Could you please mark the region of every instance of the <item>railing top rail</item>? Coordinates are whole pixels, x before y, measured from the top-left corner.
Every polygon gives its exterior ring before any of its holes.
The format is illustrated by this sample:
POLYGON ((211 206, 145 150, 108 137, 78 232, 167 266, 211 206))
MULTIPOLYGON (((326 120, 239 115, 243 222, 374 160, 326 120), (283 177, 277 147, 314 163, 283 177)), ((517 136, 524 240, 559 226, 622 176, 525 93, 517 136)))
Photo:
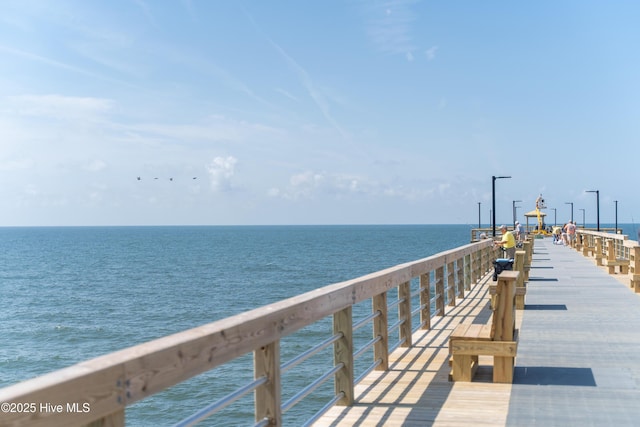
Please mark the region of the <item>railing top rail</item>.
POLYGON ((596 231, 580 229, 576 229, 576 233, 581 234, 590 235, 598 237, 602 237, 607 239, 618 240, 623 241, 628 239, 628 235, 604 232, 600 231, 600 232, 596 231))

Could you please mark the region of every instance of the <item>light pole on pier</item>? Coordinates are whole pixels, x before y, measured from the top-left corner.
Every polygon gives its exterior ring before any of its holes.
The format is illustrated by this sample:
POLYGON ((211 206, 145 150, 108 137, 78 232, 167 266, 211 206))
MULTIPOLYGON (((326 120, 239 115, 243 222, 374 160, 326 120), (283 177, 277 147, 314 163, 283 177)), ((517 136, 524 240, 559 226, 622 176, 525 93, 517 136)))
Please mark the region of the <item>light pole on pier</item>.
POLYGON ((514 205, 518 202, 522 202, 522 200, 514 200, 513 202, 512 200, 513 210, 513 220, 514 230, 515 228, 515 224, 517 216, 516 213, 517 206, 514 205))
POLYGON ((615 232, 617 235, 618 231, 618 201, 616 200, 614 200, 615 206, 615 232))
POLYGON ((478 227, 480 230, 481 226, 481 202, 478 202, 478 227))
POLYGON ((600 225, 599 206, 599 190, 588 190, 585 192, 592 193, 596 193, 597 205, 597 231, 600 231, 600 225))
POLYGON ((496 225, 495 221, 496 217, 495 201, 495 181, 498 179, 507 179, 512 177, 510 176, 492 176, 492 236, 495 237, 496 235, 496 225))
POLYGON ((583 228, 585 228, 585 209, 583 208, 578 209, 581 211, 582 211, 583 221, 583 228))
POLYGON ((557 208, 549 208, 552 209, 554 212, 554 226, 558 225, 557 224, 557 208))
POLYGON ((574 214, 573 216, 574 210, 574 206, 573 202, 565 202, 565 204, 570 204, 571 206, 571 222, 573 222, 574 218, 574 214))

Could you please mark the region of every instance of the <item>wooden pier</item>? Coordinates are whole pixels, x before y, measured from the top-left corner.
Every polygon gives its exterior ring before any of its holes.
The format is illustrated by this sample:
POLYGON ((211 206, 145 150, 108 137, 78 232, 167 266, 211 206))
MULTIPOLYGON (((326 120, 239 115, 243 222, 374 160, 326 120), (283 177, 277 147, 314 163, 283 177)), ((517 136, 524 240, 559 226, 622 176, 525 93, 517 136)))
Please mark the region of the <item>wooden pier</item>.
MULTIPOLYGON (((0 426, 125 426, 125 410, 134 403, 248 353, 253 353, 253 381, 192 417, 199 420, 207 417, 216 426, 216 413, 239 395, 253 394, 255 426, 282 426, 284 413, 298 400, 281 401, 282 373, 317 351, 310 348, 293 361, 280 361, 280 340, 311 324, 332 316, 334 329, 316 349, 333 347, 333 368, 312 384, 333 380, 336 396, 308 423, 317 426, 498 426, 637 425, 640 418, 640 365, 635 358, 640 352, 640 245, 626 236, 582 230, 572 247, 554 245, 551 238, 536 239, 532 256, 529 245, 516 255, 517 285, 514 297, 518 342, 512 383, 494 383, 492 357, 479 356, 479 369, 471 382, 450 382, 450 334, 461 323, 486 324, 492 315, 490 290, 492 282, 491 261, 497 257, 489 239, 323 288, 206 325, 99 357, 0 390, 0 402, 8 404, 0 415, 0 426), (371 351, 373 363, 361 377, 354 379, 354 360, 371 351), (354 348, 354 332, 368 329, 373 339, 361 348, 354 348), (45 402, 66 411, 43 411, 37 402, 45 402), (369 304, 369 315, 364 314, 362 304, 369 304)), ((314 391, 310 387, 297 394, 305 395, 314 391)), ((189 418, 178 425, 193 425, 189 418)))

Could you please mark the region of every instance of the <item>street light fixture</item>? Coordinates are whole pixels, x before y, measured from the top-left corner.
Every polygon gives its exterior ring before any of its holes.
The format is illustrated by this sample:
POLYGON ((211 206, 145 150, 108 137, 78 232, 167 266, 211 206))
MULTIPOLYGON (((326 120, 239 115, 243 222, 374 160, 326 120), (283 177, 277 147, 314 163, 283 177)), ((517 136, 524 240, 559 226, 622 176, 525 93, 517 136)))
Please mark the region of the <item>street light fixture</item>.
POLYGON ((615 206, 615 233, 618 234, 618 201, 616 200, 614 200, 615 206))
POLYGON ((514 230, 515 228, 515 224, 517 215, 516 214, 516 208, 515 203, 520 202, 522 202, 522 200, 514 200, 513 202, 512 200, 513 210, 513 220, 514 230))
POLYGON ((573 212, 574 214, 574 208, 573 210, 574 205, 573 202, 565 202, 565 204, 570 204, 571 206, 571 222, 573 222, 574 218, 573 212))
POLYGON ((597 203, 597 231, 600 231, 600 225, 599 206, 599 190, 588 190, 585 192, 592 193, 596 193, 597 203))
POLYGON ((585 209, 583 208, 578 209, 581 211, 582 211, 583 221, 583 229, 586 228, 585 223, 585 209))
POLYGON ((481 226, 481 202, 478 202, 478 227, 480 230, 481 226))
POLYGON ((510 176, 492 176, 492 230, 492 236, 495 237, 496 235, 496 225, 495 221, 496 217, 495 201, 495 181, 498 179, 507 179, 512 177, 510 176))

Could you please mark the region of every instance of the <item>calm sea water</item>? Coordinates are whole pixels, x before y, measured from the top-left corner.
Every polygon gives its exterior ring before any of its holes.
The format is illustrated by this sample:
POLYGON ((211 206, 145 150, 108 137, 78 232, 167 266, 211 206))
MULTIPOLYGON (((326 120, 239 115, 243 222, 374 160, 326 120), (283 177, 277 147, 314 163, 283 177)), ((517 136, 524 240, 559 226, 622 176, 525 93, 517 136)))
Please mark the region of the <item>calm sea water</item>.
MULTIPOLYGON (((226 227, 80 227, 0 228, 0 305, 0 388, 104 354, 200 325, 337 282, 353 278, 469 243, 471 227, 466 225, 407 225, 403 226, 268 226, 226 227)), ((250 354, 233 364, 219 368, 127 408, 127 424, 135 426, 171 425, 252 379, 251 358, 250 354)), ((282 343, 282 359, 295 355, 326 338, 330 326, 321 323, 304 329, 282 343)), ((285 414, 285 425, 298 426, 320 409, 333 393, 330 384, 285 414)), ((250 398, 234 405, 201 425, 231 426, 252 424, 253 406, 250 398)), ((324 361, 287 374, 283 380, 298 387, 309 383, 309 372, 323 373, 332 356, 324 355, 324 361)), ((297 391, 284 389, 283 402, 297 391)))

